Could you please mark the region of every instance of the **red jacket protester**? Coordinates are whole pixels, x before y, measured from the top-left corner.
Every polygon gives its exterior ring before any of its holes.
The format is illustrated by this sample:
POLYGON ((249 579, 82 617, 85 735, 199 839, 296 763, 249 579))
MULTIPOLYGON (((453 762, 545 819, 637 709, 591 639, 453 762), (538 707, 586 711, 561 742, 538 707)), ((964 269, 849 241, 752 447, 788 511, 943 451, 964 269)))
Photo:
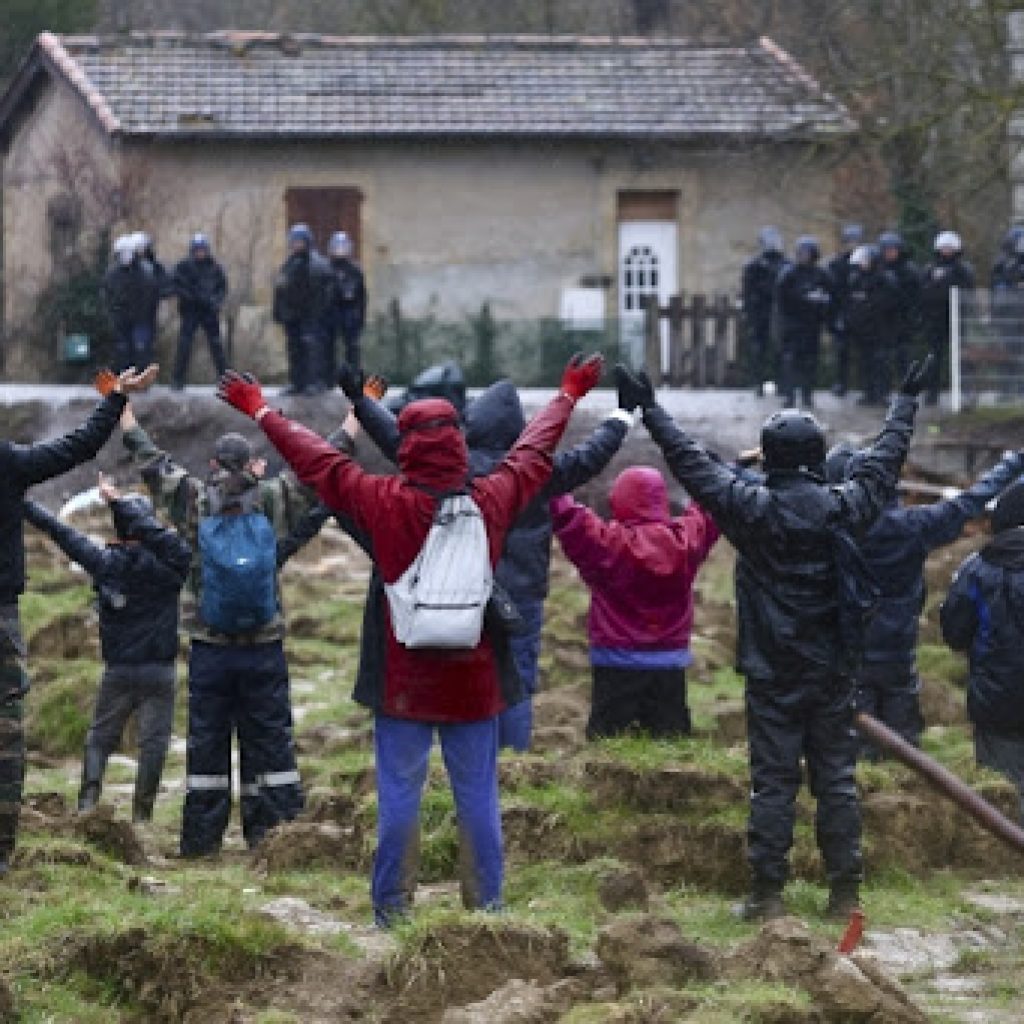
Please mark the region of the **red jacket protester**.
POLYGON ((621 473, 609 494, 613 520, 607 522, 566 495, 550 503, 554 529, 567 557, 574 563, 592 593, 588 622, 592 664, 615 667, 654 668, 684 667, 689 661, 689 645, 693 619, 692 587, 697 572, 720 535, 710 515, 693 502, 678 519, 670 516, 666 484, 660 471, 637 466, 621 473))
MULTIPOLYGON (((445 400, 433 399, 411 403, 398 420, 402 437, 398 455, 400 475, 387 477, 370 475, 318 435, 273 411, 263 415, 259 424, 302 482, 314 488, 325 505, 344 514, 370 537, 377 567, 386 584, 396 582, 416 557, 430 529, 437 502, 423 487, 438 492, 464 488, 469 474, 468 453, 455 409, 445 400)), ((388 631, 381 712, 391 716, 438 723, 470 722, 490 718, 504 709, 492 643, 486 632, 478 648, 465 651, 430 651, 405 649, 393 637, 386 601, 382 596, 388 631)), ((482 512, 488 535, 492 566, 497 564, 509 526, 550 477, 553 451, 560 439, 575 403, 561 394, 531 421, 507 456, 490 475, 473 479, 469 490, 482 512)))

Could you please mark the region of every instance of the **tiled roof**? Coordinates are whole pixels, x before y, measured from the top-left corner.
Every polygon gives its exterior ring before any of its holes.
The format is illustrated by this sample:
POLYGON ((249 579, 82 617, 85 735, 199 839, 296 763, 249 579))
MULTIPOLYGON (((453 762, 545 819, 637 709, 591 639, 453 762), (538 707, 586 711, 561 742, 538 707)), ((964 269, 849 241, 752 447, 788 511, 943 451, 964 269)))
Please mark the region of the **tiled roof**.
POLYGON ((41 35, 37 44, 45 62, 69 79, 110 133, 168 137, 194 136, 359 137, 480 136, 661 138, 822 136, 846 133, 856 128, 845 109, 790 57, 767 38, 747 47, 698 45, 675 40, 562 37, 389 37, 351 38, 222 32, 199 36, 156 32, 108 38, 41 35))

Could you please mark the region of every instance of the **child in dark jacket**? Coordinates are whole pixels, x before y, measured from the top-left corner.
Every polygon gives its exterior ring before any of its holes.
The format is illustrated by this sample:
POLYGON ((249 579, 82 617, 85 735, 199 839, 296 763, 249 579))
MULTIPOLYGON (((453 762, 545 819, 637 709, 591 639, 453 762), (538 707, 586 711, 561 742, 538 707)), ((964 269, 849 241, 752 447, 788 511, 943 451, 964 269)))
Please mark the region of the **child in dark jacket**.
POLYGON ((637 466, 621 473, 609 494, 613 519, 608 523, 567 495, 554 499, 550 505, 555 535, 592 592, 588 623, 593 683, 591 716, 587 728, 588 739, 616 735, 634 727, 658 737, 688 735, 692 727, 686 700, 685 669, 690 663, 689 643, 693 620, 692 586, 697 572, 720 534, 711 517, 693 502, 677 519, 670 516, 666 484, 659 471, 637 466))
POLYGON ((974 728, 976 762, 1000 772, 1015 782, 1021 795, 1021 816, 1024 821, 1024 483, 1018 482, 1003 492, 992 515, 993 539, 987 546, 964 561, 954 577, 951 589, 940 611, 941 629, 948 645, 955 650, 969 652, 970 666, 966 707, 974 728))
POLYGON ((71 559, 91 575, 98 599, 100 638, 104 670, 85 749, 78 809, 87 810, 98 802, 107 758, 116 750, 129 715, 138 713, 140 751, 133 804, 133 820, 150 821, 171 734, 175 695, 175 665, 178 649, 178 597, 185 582, 191 560, 191 549, 175 530, 160 525, 147 498, 136 495, 122 495, 100 475, 100 493, 110 508, 118 540, 102 548, 33 501, 24 501, 25 519, 50 536, 71 559))

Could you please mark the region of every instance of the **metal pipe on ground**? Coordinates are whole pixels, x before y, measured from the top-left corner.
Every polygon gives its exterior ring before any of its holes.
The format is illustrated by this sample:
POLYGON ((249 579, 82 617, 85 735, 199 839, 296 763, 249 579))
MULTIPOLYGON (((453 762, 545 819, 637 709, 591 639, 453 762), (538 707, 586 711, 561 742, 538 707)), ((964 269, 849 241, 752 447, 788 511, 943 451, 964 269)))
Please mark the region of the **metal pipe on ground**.
POLYGON ((1024 830, 1005 816, 949 770, 869 714, 859 711, 853 720, 857 729, 878 747, 885 750, 921 775, 930 785, 972 817, 989 832, 1024 854, 1024 830))

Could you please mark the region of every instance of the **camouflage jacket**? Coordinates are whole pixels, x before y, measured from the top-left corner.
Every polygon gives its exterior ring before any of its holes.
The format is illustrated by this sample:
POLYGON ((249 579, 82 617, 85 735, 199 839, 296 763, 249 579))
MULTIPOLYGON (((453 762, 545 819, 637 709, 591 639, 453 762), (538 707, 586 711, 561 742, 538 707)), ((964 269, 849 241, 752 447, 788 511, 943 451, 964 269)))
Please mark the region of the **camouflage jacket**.
MULTIPOLYGON (((198 538, 199 521, 209 512, 209 501, 206 483, 192 474, 165 452, 158 448, 140 425, 124 432, 123 442, 141 471, 142 478, 158 510, 164 514, 192 547, 193 554, 182 611, 183 622, 192 639, 215 644, 262 644, 280 640, 284 635, 284 619, 280 610, 273 620, 259 630, 242 638, 226 636, 210 631, 198 616, 201 594, 201 565, 198 538)), ((314 492, 300 484, 290 471, 273 478, 258 481, 260 507, 271 523, 280 544, 295 530, 315 500, 314 492)))

